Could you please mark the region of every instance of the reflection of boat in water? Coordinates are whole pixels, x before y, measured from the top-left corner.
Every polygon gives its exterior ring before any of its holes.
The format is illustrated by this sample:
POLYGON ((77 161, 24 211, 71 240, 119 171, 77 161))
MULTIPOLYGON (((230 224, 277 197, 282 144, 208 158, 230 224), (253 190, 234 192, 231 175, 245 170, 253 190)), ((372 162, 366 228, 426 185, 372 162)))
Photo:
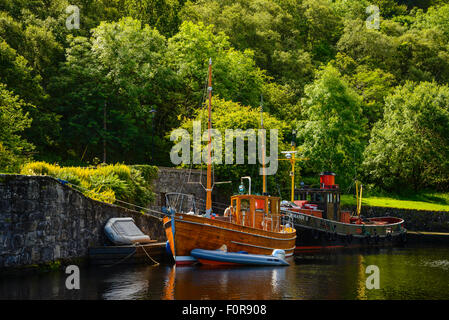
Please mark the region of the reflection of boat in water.
POLYGON ((320 188, 303 187, 295 190, 293 201, 282 201, 281 208, 282 212, 292 217, 295 228, 300 232, 296 243, 297 251, 310 251, 312 247, 319 251, 323 248, 330 249, 338 247, 353 247, 383 245, 391 245, 395 243, 405 241, 406 233, 403 219, 392 217, 363 218, 360 214, 361 204, 361 188, 356 187, 357 191, 357 214, 352 216, 350 212, 340 210, 340 191, 339 186, 335 184, 335 173, 325 172, 320 175, 320 188))
POLYGON ((224 266, 211 266, 207 265, 193 266, 183 266, 181 267, 174 265, 168 274, 168 278, 162 295, 162 299, 175 300, 193 299, 198 300, 202 299, 221 300, 258 299, 258 300, 277 299, 282 298, 289 285, 288 278, 293 269, 282 267, 272 267, 262 266, 257 268, 246 266, 236 266, 232 267, 224 266))
MULTIPOLYGON (((249 194, 242 194, 231 197, 231 205, 226 216, 214 216, 211 211, 212 207, 211 150, 211 61, 209 61, 209 116, 208 127, 209 139, 208 148, 206 213, 202 215, 195 211, 193 206, 185 210, 176 206, 180 201, 168 203, 172 210, 163 220, 168 241, 176 264, 188 264, 196 261, 189 253, 194 249, 217 250, 225 244, 230 252, 246 251, 251 254, 261 254, 270 255, 274 249, 281 249, 285 251, 287 257, 292 256, 295 245, 296 231, 290 226, 285 225, 280 214, 280 198, 264 195, 252 195, 249 189, 249 194)), ((179 194, 176 199, 187 197, 179 194)), ((264 194, 265 194, 265 174, 264 179, 264 194)))

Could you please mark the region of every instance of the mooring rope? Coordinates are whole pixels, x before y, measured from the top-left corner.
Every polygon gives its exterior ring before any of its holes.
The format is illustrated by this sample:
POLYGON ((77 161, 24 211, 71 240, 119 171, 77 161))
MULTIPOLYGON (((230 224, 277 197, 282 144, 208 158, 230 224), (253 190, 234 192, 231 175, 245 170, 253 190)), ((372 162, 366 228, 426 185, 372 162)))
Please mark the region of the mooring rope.
POLYGON ((148 254, 143 245, 139 245, 143 250, 148 258, 154 263, 153 266, 159 266, 160 264, 160 263, 156 261, 148 254))
POLYGON ((144 245, 142 245, 138 243, 134 244, 134 251, 129 254, 122 259, 110 265, 102 266, 105 268, 109 268, 117 265, 124 262, 125 261, 130 258, 135 254, 137 253, 137 247, 141 247, 146 255, 153 263, 152 267, 153 266, 155 267, 160 265, 160 263, 153 259, 148 253, 145 249, 144 245))
POLYGON ((112 267, 121 263, 125 261, 132 256, 137 252, 137 248, 135 248, 135 250, 125 257, 119 261, 110 265, 102 266, 105 268, 107 268, 112 267))

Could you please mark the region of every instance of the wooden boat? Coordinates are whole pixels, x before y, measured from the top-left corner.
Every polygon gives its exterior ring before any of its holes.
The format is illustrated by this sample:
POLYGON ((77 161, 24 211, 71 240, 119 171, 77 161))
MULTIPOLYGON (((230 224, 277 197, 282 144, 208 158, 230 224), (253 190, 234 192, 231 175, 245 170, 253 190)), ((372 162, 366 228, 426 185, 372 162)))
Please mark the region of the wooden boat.
POLYGON ((185 264, 197 262, 189 253, 194 249, 217 250, 225 244, 230 252, 245 251, 252 254, 259 254, 270 255, 274 249, 283 249, 286 253, 286 257, 292 256, 295 248, 296 231, 291 227, 283 225, 279 210, 280 199, 276 197, 251 195, 236 195, 231 198, 232 212, 228 217, 220 216, 210 217, 179 212, 163 218, 163 222, 172 253, 177 264, 185 264))
POLYGON ((287 266, 290 264, 284 260, 285 256, 285 252, 283 250, 275 249, 271 255, 267 255, 249 254, 246 252, 229 252, 221 250, 211 250, 195 249, 191 251, 191 255, 199 261, 200 263, 210 265, 249 265, 272 266, 287 266))
MULTIPOLYGON (((169 203, 169 215, 163 218, 166 235, 176 264, 189 264, 197 261, 190 253, 194 249, 217 250, 225 244, 230 252, 246 251, 250 254, 261 254, 268 255, 272 253, 274 249, 281 249, 285 251, 287 257, 292 256, 295 246, 296 232, 291 225, 286 225, 280 213, 280 198, 266 195, 265 173, 263 176, 263 195, 252 195, 250 189, 248 194, 242 194, 231 197, 231 205, 228 209, 228 216, 213 216, 212 210, 211 147, 211 120, 212 62, 209 60, 209 79, 208 83, 209 105, 209 112, 208 131, 209 135, 206 196, 206 211, 204 215, 199 214, 193 205, 184 206, 185 208, 175 206, 183 201, 169 203)), ((177 195, 177 199, 184 196, 177 195)))
POLYGON ((322 172, 320 178, 320 188, 313 188, 304 186, 294 191, 295 199, 291 201, 282 201, 281 211, 291 217, 295 228, 300 231, 301 237, 296 240, 297 248, 296 252, 301 251, 308 252, 312 248, 335 246, 341 245, 345 247, 350 247, 389 245, 405 241, 407 231, 404 226, 404 220, 396 217, 384 217, 364 218, 360 216, 361 202, 361 188, 357 193, 357 210, 355 214, 340 209, 340 191, 339 186, 335 184, 335 174, 331 172, 322 172))

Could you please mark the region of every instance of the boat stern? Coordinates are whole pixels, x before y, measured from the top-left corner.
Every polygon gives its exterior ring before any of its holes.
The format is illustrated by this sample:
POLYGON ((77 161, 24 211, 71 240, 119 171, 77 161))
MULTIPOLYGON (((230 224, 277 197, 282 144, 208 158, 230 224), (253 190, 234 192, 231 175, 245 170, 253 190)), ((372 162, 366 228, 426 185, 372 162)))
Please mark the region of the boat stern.
POLYGON ((176 230, 175 225, 175 221, 174 217, 170 216, 168 216, 163 218, 163 223, 167 239, 168 245, 167 251, 169 251, 172 256, 174 260, 176 265, 190 265, 196 262, 197 262, 197 260, 191 256, 180 256, 176 255, 175 234, 176 230))

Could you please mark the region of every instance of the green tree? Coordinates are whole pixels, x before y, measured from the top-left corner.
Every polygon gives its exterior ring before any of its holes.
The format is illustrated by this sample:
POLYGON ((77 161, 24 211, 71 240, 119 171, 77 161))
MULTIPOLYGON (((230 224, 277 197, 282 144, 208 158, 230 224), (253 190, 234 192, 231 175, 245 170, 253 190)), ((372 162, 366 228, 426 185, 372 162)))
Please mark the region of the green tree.
POLYGON ((378 7, 380 12, 383 17, 390 18, 394 16, 398 16, 407 14, 407 6, 403 4, 399 4, 400 1, 394 0, 372 0, 371 4, 379 6, 378 7))
POLYGON ((328 65, 318 73, 316 80, 305 88, 305 96, 302 100, 302 110, 305 120, 298 121, 298 136, 302 150, 302 156, 309 158, 308 169, 315 173, 321 171, 335 171, 339 176, 340 184, 347 185, 354 176, 356 170, 361 163, 366 136, 365 129, 366 121, 363 116, 362 105, 362 100, 343 78, 336 68, 328 65))
POLYGON ((80 160, 88 149, 88 157, 102 157, 102 142, 106 139, 110 161, 123 160, 125 152, 133 150, 132 155, 126 155, 128 162, 148 160, 151 152, 152 118, 151 109, 157 109, 155 121, 156 127, 155 132, 165 131, 176 119, 176 111, 170 103, 170 91, 176 87, 176 77, 165 64, 166 40, 157 30, 146 25, 142 26, 140 22, 131 18, 125 18, 111 24, 104 22, 94 29, 91 38, 79 37, 72 38, 67 54, 67 61, 64 65, 60 76, 53 80, 52 95, 58 99, 63 120, 64 133, 62 140, 70 154, 65 156, 75 156, 80 160), (105 118, 107 128, 103 129, 105 118), (103 116, 106 107, 106 118, 103 116))
POLYGON ((184 1, 172 0, 126 0, 124 5, 126 9, 126 15, 130 16, 154 27, 165 36, 172 36, 177 32, 180 24, 180 20, 178 16, 178 13, 181 8, 184 1))
POLYGON ((373 68, 380 68, 386 70, 396 70, 398 67, 398 63, 395 58, 396 54, 396 46, 395 37, 390 36, 385 34, 379 30, 373 29, 367 29, 364 20, 357 19, 355 20, 349 20, 345 21, 344 31, 338 42, 338 50, 352 58, 358 64, 365 64, 373 68))
POLYGON ((183 114, 189 114, 191 110, 200 106, 205 93, 209 58, 213 61, 213 86, 214 94, 218 95, 224 99, 239 102, 247 105, 258 106, 263 85, 267 79, 264 72, 257 67, 253 58, 253 51, 247 50, 240 52, 231 47, 228 37, 223 33, 213 34, 213 26, 206 26, 202 23, 196 24, 189 22, 184 22, 180 28, 180 32, 168 40, 168 61, 173 69, 183 81, 182 95, 184 99, 182 104, 187 107, 183 114))
POLYGON ((421 29, 413 27, 409 29, 396 22, 386 20, 381 21, 380 30, 367 29, 363 20, 346 20, 343 34, 338 43, 338 50, 351 58, 358 64, 363 64, 373 69, 381 69, 393 75, 403 84, 406 80, 421 81, 431 81, 435 80, 444 84, 449 78, 449 53, 444 32, 435 27, 421 29))
POLYGON ((215 0, 211 1, 200 0, 195 2, 188 0, 181 15, 184 21, 202 22, 206 25, 214 25, 214 32, 223 32, 227 35, 232 46, 241 51, 248 49, 253 50, 256 63, 261 69, 267 70, 267 74, 282 84, 288 83, 296 92, 299 97, 302 92, 304 84, 312 79, 313 71, 313 62, 318 63, 329 60, 335 53, 335 45, 341 30, 341 21, 334 11, 329 0, 311 1, 307 0, 301 1, 256 0, 222 1, 215 0))
POLYGON ((26 103, 23 104, 24 111, 28 112, 33 121, 32 126, 25 129, 24 135, 26 139, 37 146, 36 151, 41 154, 48 151, 48 147, 54 143, 54 139, 59 133, 58 117, 48 106, 48 97, 41 85, 41 79, 40 75, 36 73, 25 58, 17 53, 17 51, 12 48, 0 36, 0 82, 8 86, 8 90, 21 97, 26 103))
POLYGON ((399 66, 397 77, 401 79, 405 79, 415 81, 431 81, 435 80, 441 83, 447 83, 449 76, 449 49, 447 45, 448 38, 445 38, 443 32, 436 28, 419 30, 412 29, 407 32, 397 39, 397 46, 396 55, 399 66))
POLYGON ((60 25, 65 25, 62 19, 56 19, 48 17, 44 20, 39 19, 33 15, 29 14, 23 25, 23 42, 18 46, 17 51, 25 57, 34 71, 41 76, 44 88, 46 87, 51 77, 57 73, 59 63, 63 61, 64 58, 63 41, 57 37, 65 37, 67 30, 64 32, 61 30, 60 25))
POLYGON ((30 156, 30 152, 33 148, 33 145, 27 142, 21 135, 24 129, 30 126, 31 120, 28 116, 28 114, 23 112, 24 101, 7 89, 6 85, 0 83, 0 170, 6 172, 16 172, 19 166, 26 158, 30 156))
POLYGON ((335 46, 341 34, 343 25, 339 17, 333 8, 329 0, 303 0, 303 5, 306 27, 306 32, 308 40, 308 44, 316 60, 326 62, 330 60, 335 54, 335 46))
POLYGON ((446 38, 449 39, 449 22, 447 18, 449 15, 449 4, 446 3, 440 6, 435 6, 431 7, 425 12, 422 10, 418 10, 416 13, 416 18, 415 22, 413 26, 414 28, 423 29, 427 29, 436 28, 442 31, 446 38))
POLYGON ((363 99, 363 111, 364 115, 368 120, 368 126, 370 130, 375 123, 382 118, 384 110, 384 99, 393 89, 396 84, 396 80, 393 75, 378 68, 372 69, 365 65, 359 65, 351 58, 344 54, 338 53, 335 60, 331 62, 342 74, 351 86, 363 99))
POLYGON ((395 80, 394 76, 380 69, 371 70, 362 65, 362 66, 357 67, 356 72, 349 80, 349 81, 358 94, 363 98, 363 110, 364 116, 368 119, 369 127, 370 128, 379 120, 382 118, 384 110, 384 98, 392 91, 395 80))
MULTIPOLYGON (((226 157, 225 136, 226 129, 239 129, 243 131, 250 129, 254 129, 256 136, 261 124, 261 116, 260 109, 242 105, 239 103, 223 100, 219 98, 213 98, 212 107, 212 128, 220 131, 222 138, 222 164, 214 164, 214 170, 216 177, 216 181, 232 181, 233 191, 237 192, 237 187, 242 176, 252 176, 252 191, 262 193, 262 178, 259 173, 262 166, 259 160, 256 160, 256 164, 248 164, 248 137, 240 133, 234 132, 245 141, 245 145, 244 164, 236 164, 236 142, 234 141, 233 164, 225 164, 226 157)), ((267 131, 266 138, 266 143, 267 155, 271 155, 270 144, 271 142, 270 129, 278 129, 278 153, 274 154, 276 161, 279 156, 281 151, 291 149, 283 141, 285 137, 291 129, 286 123, 277 119, 265 111, 263 117, 264 127, 267 131)), ((282 191, 286 182, 290 181, 288 176, 289 166, 283 161, 279 161, 279 167, 276 175, 267 175, 267 182, 269 193, 278 195, 279 191, 282 191)), ((193 138, 193 121, 201 121, 202 132, 207 135, 207 126, 208 112, 206 107, 197 110, 193 118, 184 120, 180 128, 187 130, 193 138)), ((205 166, 203 161, 203 165, 191 165, 194 167, 203 167, 205 175, 205 166)), ((207 142, 202 142, 202 151, 207 147, 207 142)), ((222 188, 229 188, 229 185, 223 185, 222 188)), ((191 150, 193 150, 193 141, 191 141, 191 150)), ((193 161, 193 154, 191 158, 193 161)))
POLYGON ((16 50, 10 47, 9 44, 0 37, 0 81, 5 84, 18 95, 30 102, 36 103, 41 102, 45 94, 43 89, 40 83, 41 77, 35 74, 32 68, 24 57, 18 54, 16 50))
POLYGON ((275 82, 271 82, 266 84, 263 89, 263 103, 264 109, 271 115, 278 119, 290 124, 293 126, 296 120, 301 117, 301 112, 300 103, 296 96, 296 91, 291 88, 288 84, 281 85, 275 82))
POLYGON ((383 121, 379 121, 373 129, 369 145, 365 151, 364 170, 366 177, 376 184, 388 190, 400 191, 405 189, 412 188, 416 191, 426 187, 439 188, 448 190, 449 176, 449 87, 427 82, 419 83, 407 82, 404 86, 398 87, 391 95, 386 98, 386 107, 383 121))

